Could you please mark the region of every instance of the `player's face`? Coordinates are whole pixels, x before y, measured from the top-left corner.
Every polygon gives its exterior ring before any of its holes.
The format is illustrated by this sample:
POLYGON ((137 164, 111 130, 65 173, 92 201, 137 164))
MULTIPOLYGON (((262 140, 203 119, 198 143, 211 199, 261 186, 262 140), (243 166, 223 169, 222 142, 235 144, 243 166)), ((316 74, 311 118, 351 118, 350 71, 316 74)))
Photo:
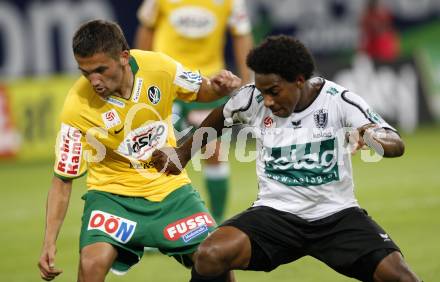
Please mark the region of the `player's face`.
POLYGON ((257 88, 262 94, 264 98, 264 105, 271 110, 274 115, 281 117, 287 117, 291 115, 294 111, 297 105, 300 100, 301 94, 300 90, 297 85, 297 82, 289 82, 282 78, 278 75, 274 74, 255 74, 255 84, 257 88))
POLYGON ((102 97, 106 97, 121 89, 121 87, 123 80, 123 73, 124 68, 122 63, 125 55, 123 55, 124 51, 119 59, 116 59, 105 53, 97 53, 89 57, 83 57, 75 56, 79 68, 82 73, 90 82, 95 92, 102 97))

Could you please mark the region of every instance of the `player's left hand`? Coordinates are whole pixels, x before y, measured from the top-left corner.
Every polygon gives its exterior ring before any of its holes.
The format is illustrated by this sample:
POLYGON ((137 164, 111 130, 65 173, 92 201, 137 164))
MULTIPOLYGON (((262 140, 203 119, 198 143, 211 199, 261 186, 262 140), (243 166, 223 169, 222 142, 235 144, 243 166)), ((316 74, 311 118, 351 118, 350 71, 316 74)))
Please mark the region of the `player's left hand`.
POLYGON ((210 80, 212 87, 213 90, 221 96, 226 96, 239 87, 240 87, 242 82, 240 78, 235 75, 231 72, 226 70, 222 70, 217 74, 213 76, 210 80))

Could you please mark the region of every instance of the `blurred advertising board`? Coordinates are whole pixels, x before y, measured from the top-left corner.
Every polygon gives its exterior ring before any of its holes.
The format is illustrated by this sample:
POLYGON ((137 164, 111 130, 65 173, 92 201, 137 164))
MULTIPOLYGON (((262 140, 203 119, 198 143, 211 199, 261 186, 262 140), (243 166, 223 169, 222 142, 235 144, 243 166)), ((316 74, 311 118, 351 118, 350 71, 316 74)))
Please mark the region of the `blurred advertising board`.
MULTIPOLYGON (((56 73, 69 73, 77 71, 71 52, 71 38, 78 25, 87 20, 99 18, 117 21, 123 29, 129 44, 133 43, 134 36, 138 23, 135 12, 143 0, 122 1, 118 0, 91 0, 87 1, 75 0, 1 0, 0 5, 0 79, 34 75, 44 75, 56 73)), ((359 34, 359 19, 367 0, 246 0, 257 43, 266 35, 284 33, 296 36, 310 48, 314 54, 334 54, 346 50, 356 50, 359 34)), ((439 0, 383 0, 396 18, 396 26, 401 32, 440 18, 440 9, 439 0)), ((227 62, 233 62, 229 56, 227 62)), ((205 0, 209 1, 223 1, 221 0, 205 0)))
MULTIPOLYGON (((3 123, 3 129, 7 129, 6 136, 13 135, 7 138, 13 140, 13 145, 8 142, 0 142, 0 152, 10 152, 9 157, 14 157, 21 160, 27 160, 48 159, 53 157, 54 153, 54 147, 56 135, 59 129, 59 116, 66 94, 77 78, 69 76, 51 76, 42 78, 26 78, 15 80, 3 85, 0 92, 0 97, 5 97, 3 93, 8 93, 8 106, 0 108, 5 108, 10 110, 1 110, 2 118, 7 120, 3 123)), ((4 131, 2 130, 0 139, 4 141, 4 131)), ((9 155, 3 154, 3 159, 9 155)))
POLYGON ((416 57, 418 61, 422 67, 421 69, 422 73, 421 79, 422 79, 425 91, 427 94, 427 98, 430 111, 433 113, 434 117, 437 121, 440 121, 440 44, 436 45, 428 45, 426 46, 418 52, 416 57))
POLYGON ((19 150, 21 140, 20 135, 15 126, 12 115, 10 104, 9 94, 5 86, 0 85, 0 159, 5 158, 12 158, 16 156, 19 150))
POLYGON ((352 59, 348 60, 344 57, 329 56, 317 58, 318 75, 319 74, 340 84, 364 98, 368 104, 384 118, 393 125, 405 132, 413 132, 420 123, 433 121, 433 116, 428 103, 427 96, 421 75, 420 66, 413 58, 404 59, 391 63, 380 63, 372 61, 368 57, 361 55, 357 55, 352 59))

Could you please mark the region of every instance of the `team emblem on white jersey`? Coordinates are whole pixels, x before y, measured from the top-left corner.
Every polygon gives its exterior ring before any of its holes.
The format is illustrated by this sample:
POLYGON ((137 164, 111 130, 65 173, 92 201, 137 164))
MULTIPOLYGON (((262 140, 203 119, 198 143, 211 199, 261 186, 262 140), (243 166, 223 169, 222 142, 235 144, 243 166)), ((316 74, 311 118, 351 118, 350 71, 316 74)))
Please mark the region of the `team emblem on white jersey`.
POLYGON ((324 128, 327 126, 328 120, 328 111, 325 109, 321 109, 314 112, 314 118, 315 124, 317 128, 324 128))

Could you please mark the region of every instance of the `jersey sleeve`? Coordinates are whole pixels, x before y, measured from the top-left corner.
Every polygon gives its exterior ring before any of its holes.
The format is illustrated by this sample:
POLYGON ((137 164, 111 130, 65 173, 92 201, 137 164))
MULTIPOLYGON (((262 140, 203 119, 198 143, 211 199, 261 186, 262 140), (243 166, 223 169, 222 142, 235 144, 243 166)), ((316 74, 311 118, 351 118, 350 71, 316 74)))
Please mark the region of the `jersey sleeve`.
POLYGON ((188 102, 193 101, 197 99, 197 95, 200 89, 202 82, 202 77, 199 71, 193 71, 181 65, 180 63, 176 62, 176 69, 174 78, 174 82, 176 97, 181 100, 188 102))
MULTIPOLYGON (((73 106, 66 109, 66 105, 61 114, 61 126, 57 138, 55 148, 55 152, 54 175, 62 179, 74 179, 80 177, 86 173, 87 169, 87 164, 84 158, 84 148, 86 144, 84 134, 79 130, 74 118, 77 116, 73 106)), ((69 106, 69 100, 64 104, 69 106)))
POLYGON ((159 12, 159 4, 158 0, 144 0, 137 12, 137 17, 138 19, 141 24, 147 27, 154 27, 157 21, 158 16, 159 12))
POLYGON ((245 1, 243 0, 232 0, 232 10, 230 16, 228 20, 228 25, 232 34, 235 35, 240 35, 249 34, 251 31, 251 26, 249 17, 246 8, 245 1))
POLYGON ((262 101, 262 97, 256 89, 254 84, 249 84, 242 87, 234 93, 225 105, 223 111, 226 126, 231 126, 234 124, 252 124, 255 118, 259 105, 262 101))
POLYGON ((342 102, 342 113, 344 121, 344 126, 349 127, 353 127, 358 128, 364 125, 371 123, 376 124, 380 127, 384 128, 388 128, 396 132, 396 129, 390 125, 377 113, 369 106, 363 98, 356 94, 348 91, 346 91, 341 94, 342 102))

